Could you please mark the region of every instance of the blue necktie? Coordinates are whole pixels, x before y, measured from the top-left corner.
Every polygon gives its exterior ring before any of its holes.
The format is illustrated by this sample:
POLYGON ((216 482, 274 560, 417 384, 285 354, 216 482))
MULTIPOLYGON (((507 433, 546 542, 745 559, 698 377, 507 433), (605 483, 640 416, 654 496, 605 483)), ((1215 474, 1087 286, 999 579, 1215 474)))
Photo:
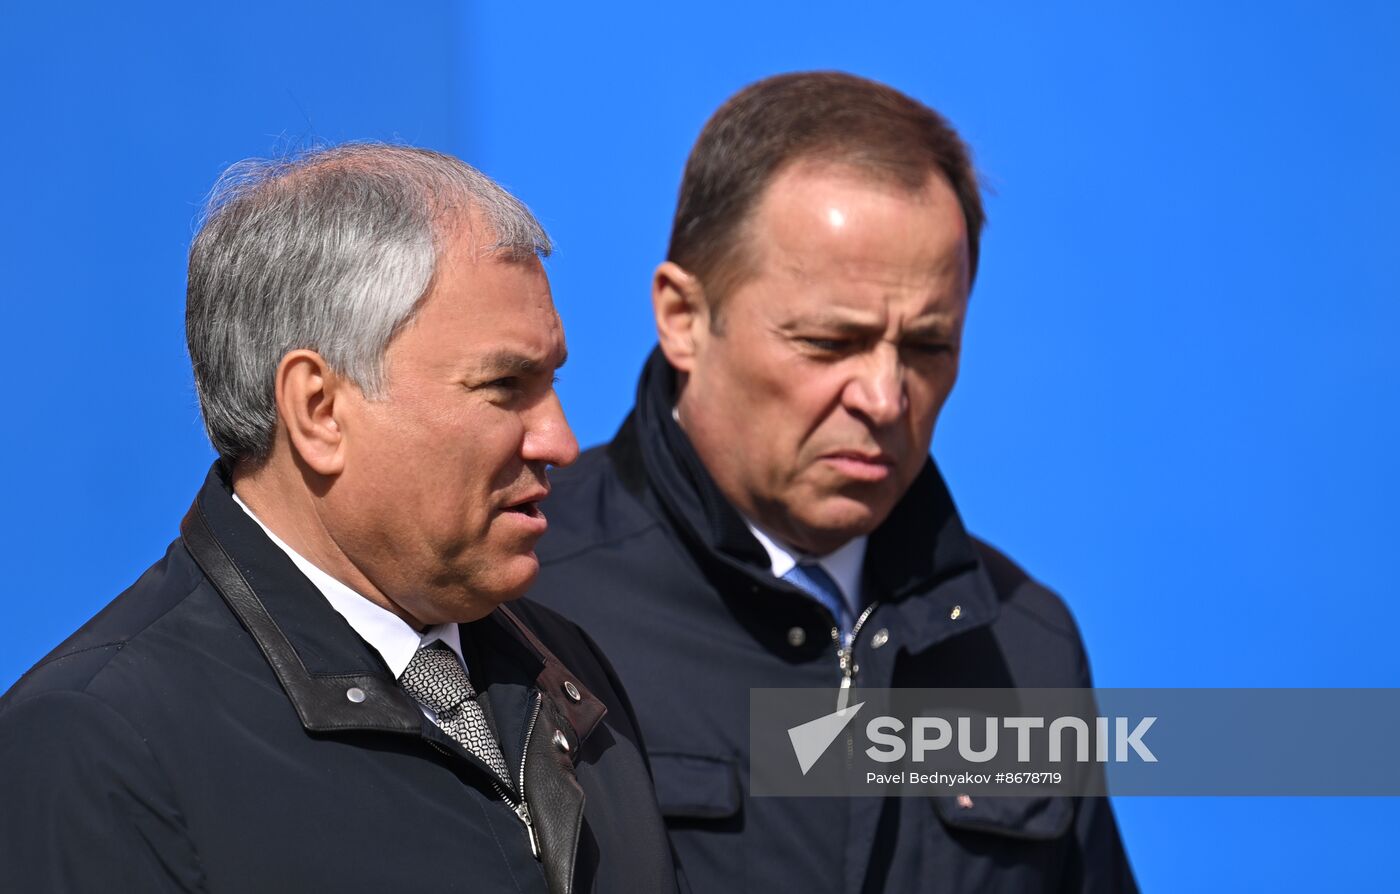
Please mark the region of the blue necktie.
POLYGON ((832 577, 816 562, 797 564, 781 577, 811 596, 830 610, 841 633, 842 645, 846 643, 850 636, 852 621, 851 613, 839 587, 832 577))

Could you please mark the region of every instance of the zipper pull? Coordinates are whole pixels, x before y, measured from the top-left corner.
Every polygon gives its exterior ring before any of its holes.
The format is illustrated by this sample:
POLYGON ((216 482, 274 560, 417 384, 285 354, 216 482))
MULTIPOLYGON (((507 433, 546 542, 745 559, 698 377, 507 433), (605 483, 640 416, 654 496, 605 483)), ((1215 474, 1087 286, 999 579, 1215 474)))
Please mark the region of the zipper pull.
POLYGON ((848 674, 843 676, 841 681, 838 695, 837 706, 837 711, 844 711, 849 703, 850 691, 852 683, 851 677, 848 674))
POLYGON ((849 703, 851 689, 853 681, 853 665, 851 661, 851 651, 849 646, 839 652, 839 663, 842 674, 838 695, 837 706, 837 711, 844 711, 849 703))
POLYGON ((540 844, 527 803, 523 801, 514 809, 516 813, 526 827, 532 853, 536 860, 541 860, 540 844))

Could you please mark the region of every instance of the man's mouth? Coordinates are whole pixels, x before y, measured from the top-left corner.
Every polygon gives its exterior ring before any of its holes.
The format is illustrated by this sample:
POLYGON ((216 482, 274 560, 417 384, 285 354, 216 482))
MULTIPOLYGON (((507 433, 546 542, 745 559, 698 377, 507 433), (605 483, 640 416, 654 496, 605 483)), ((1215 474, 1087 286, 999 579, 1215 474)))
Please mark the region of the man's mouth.
POLYGON ((518 499, 502 507, 501 512, 515 515, 544 524, 545 516, 540 504, 549 494, 550 489, 546 486, 536 486, 521 494, 518 499))
POLYGON ((881 452, 851 451, 835 451, 823 456, 822 460, 847 477, 862 481, 871 482, 883 481, 892 474, 895 464, 893 457, 881 452))

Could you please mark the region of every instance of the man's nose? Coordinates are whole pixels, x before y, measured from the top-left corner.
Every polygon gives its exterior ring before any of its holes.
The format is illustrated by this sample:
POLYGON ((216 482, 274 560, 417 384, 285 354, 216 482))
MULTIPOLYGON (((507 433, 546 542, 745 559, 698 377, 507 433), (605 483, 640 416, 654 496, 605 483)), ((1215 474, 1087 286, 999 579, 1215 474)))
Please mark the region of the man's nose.
POLYGON ((528 422, 522 449, 522 456, 525 460, 560 467, 568 466, 576 460, 579 454, 579 445, 567 421, 557 394, 551 392, 546 399, 536 406, 528 422))
POLYGON ((887 426, 897 421, 907 410, 908 400, 905 384, 905 370, 897 350, 892 345, 882 344, 864 358, 856 372, 847 384, 843 393, 843 402, 847 409, 863 417, 874 427, 887 426))

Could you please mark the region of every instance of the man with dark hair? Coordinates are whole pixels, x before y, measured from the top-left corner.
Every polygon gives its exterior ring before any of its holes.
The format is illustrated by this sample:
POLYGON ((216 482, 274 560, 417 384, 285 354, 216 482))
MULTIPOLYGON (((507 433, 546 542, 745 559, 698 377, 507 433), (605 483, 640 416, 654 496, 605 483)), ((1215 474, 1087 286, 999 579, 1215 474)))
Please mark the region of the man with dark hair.
POLYGON ((541 545, 542 574, 531 595, 585 625, 609 651, 637 706, 664 816, 687 877, 698 891, 1132 891, 1135 887, 1108 801, 1062 797, 830 798, 749 797, 749 689, 753 687, 1088 687, 1090 682, 1082 640, 1062 601, 994 549, 967 534, 928 450, 937 416, 956 379, 963 321, 976 268, 983 213, 968 149, 940 115, 891 88, 843 73, 778 76, 750 86, 726 102, 703 129, 686 167, 667 260, 658 267, 651 287, 659 344, 642 373, 634 409, 610 445, 592 450, 559 477, 547 506, 554 523, 541 545))
POLYGON ((535 578, 547 465, 567 466, 578 452, 551 383, 566 347, 541 261, 550 243, 530 211, 488 178, 454 158, 409 147, 361 144, 311 152, 293 160, 235 166, 218 186, 190 255, 186 334, 206 427, 219 457, 163 560, 22 678, 0 701, 0 889, 7 891, 382 891, 617 892, 674 890, 674 867, 630 707, 605 658, 577 627, 538 605, 507 608, 535 578))

